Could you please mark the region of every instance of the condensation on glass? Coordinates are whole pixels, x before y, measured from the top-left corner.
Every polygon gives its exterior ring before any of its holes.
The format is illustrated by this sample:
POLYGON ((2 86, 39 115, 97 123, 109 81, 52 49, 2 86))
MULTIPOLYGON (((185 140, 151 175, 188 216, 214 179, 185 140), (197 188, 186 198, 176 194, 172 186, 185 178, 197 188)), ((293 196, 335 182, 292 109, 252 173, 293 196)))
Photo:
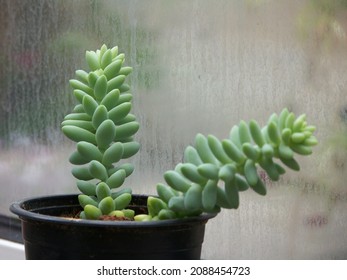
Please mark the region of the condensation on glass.
POLYGON ((30 196, 77 192, 67 159, 74 145, 61 134, 60 124, 65 114, 73 108, 74 100, 68 84, 76 69, 85 68, 84 51, 99 48, 104 42, 109 46, 117 45, 126 56, 126 63, 134 68, 130 81, 134 97, 133 111, 138 117, 141 127, 136 139, 142 144, 140 153, 133 159, 136 169, 127 185, 133 187, 135 192, 155 193, 155 183, 163 181, 162 172, 172 168, 181 160, 184 147, 193 142, 195 133, 214 134, 221 138, 227 137, 231 127, 241 119, 248 120, 256 117, 263 125, 271 112, 279 112, 284 106, 299 114, 306 111, 309 121, 317 125, 317 136, 321 142, 310 159, 299 158, 303 170, 299 173, 288 172, 280 182, 269 183, 267 197, 261 197, 249 191, 241 194, 241 204, 238 210, 224 211, 208 223, 203 252, 203 259, 258 259, 347 258, 347 188, 346 184, 347 140, 347 75, 347 1, 294 1, 260 0, 220 1, 126 1, 0 0, 0 105, 0 212, 9 216, 8 206, 12 201, 30 196))

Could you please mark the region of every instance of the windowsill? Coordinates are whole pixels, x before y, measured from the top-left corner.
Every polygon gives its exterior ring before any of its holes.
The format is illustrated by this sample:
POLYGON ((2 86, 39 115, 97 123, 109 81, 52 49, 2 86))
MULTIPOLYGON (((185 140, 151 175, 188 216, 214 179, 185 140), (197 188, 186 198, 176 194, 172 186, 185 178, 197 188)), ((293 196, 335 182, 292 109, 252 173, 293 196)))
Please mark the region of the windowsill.
POLYGON ((25 259, 25 254, 23 242, 21 232, 21 223, 19 219, 3 215, 0 215, 0 260, 21 260, 25 259))
POLYGON ((21 223, 19 219, 18 218, 14 218, 0 214, 0 239, 2 239, 18 243, 23 243, 21 231, 21 223))
POLYGON ((0 260, 24 260, 25 258, 25 256, 24 245, 19 243, 14 242, 2 239, 0 239, 0 260))

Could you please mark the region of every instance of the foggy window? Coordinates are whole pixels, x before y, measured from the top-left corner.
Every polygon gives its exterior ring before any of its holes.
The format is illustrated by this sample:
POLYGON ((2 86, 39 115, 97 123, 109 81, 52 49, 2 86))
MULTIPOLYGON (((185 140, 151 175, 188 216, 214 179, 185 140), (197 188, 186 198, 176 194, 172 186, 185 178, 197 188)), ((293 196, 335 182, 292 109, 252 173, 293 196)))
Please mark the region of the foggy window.
POLYGON ((141 143, 141 151, 132 159, 135 166, 135 173, 125 182, 136 193, 155 194, 155 184, 163 181, 162 174, 182 160, 184 148, 193 142, 196 133, 213 134, 222 139, 228 137, 231 127, 242 119, 246 120, 257 119, 262 126, 273 111, 279 113, 285 106, 297 114, 306 113, 309 121, 317 126, 317 138, 321 141, 310 158, 298 157, 301 167, 301 173, 287 172, 279 182, 269 183, 267 197, 261 197, 250 190, 241 194, 239 210, 224 211, 207 224, 202 259, 288 259, 345 258, 347 254, 347 188, 346 184, 347 154, 347 1, 260 0, 128 1, 0 0, 0 215, 12 216, 8 209, 11 202, 28 197, 51 194, 78 193, 68 159, 75 146, 61 132, 60 125, 64 117, 73 107, 75 103, 68 81, 74 77, 75 70, 87 68, 84 60, 85 50, 97 50, 104 43, 110 47, 117 45, 126 58, 125 64, 135 69, 128 79, 134 96, 133 111, 142 125, 135 139, 141 143))

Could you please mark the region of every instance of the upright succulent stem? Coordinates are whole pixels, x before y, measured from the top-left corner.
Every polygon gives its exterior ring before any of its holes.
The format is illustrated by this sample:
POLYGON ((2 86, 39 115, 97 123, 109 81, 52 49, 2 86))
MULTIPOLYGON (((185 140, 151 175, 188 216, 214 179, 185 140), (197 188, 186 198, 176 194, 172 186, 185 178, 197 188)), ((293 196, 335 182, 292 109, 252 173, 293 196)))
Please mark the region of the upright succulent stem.
POLYGON ((82 218, 91 219, 98 219, 102 215, 134 217, 134 212, 125 209, 131 200, 131 189, 118 190, 126 179, 133 172, 134 166, 129 163, 118 164, 123 159, 129 158, 138 152, 140 145, 133 138, 139 127, 136 117, 130 113, 132 107, 131 103, 132 95, 129 91, 130 87, 125 81, 127 75, 131 74, 132 68, 124 66, 124 54, 119 54, 117 46, 109 50, 104 44, 99 51, 86 51, 86 60, 90 71, 76 70, 76 79, 70 80, 74 95, 78 103, 71 113, 67 115, 62 123, 62 131, 68 138, 77 143, 76 148, 69 160, 75 166, 72 170, 72 174, 77 180, 77 187, 82 193, 78 198, 84 210, 80 213, 82 218))

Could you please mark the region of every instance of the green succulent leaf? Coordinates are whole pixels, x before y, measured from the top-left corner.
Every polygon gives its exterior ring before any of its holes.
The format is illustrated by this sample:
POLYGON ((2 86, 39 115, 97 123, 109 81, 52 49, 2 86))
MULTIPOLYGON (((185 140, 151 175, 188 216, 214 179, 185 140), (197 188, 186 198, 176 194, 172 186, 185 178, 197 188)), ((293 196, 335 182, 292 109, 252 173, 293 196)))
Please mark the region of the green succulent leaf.
POLYGON ((131 110, 131 106, 132 107, 130 102, 125 102, 117 106, 110 110, 108 115, 110 119, 114 121, 115 123, 119 123, 122 120, 128 115, 131 110))
POLYGON ((125 217, 131 220, 133 220, 135 215, 135 211, 131 209, 123 209, 122 211, 125 217))
POLYGON ((86 84, 78 80, 74 79, 73 79, 68 82, 70 82, 70 86, 74 89, 76 90, 80 90, 84 92, 85 92, 91 96, 93 96, 93 89, 91 88, 86 84))
POLYGON ((162 200, 158 198, 154 197, 148 197, 147 202, 148 212, 152 217, 157 216, 162 209, 168 209, 168 207, 166 203, 162 200))
POLYGON ((72 126, 80 128, 86 130, 93 133, 94 129, 93 125, 91 121, 79 120, 65 120, 62 122, 62 126, 72 126))
POLYGON ((103 121, 97 129, 96 132, 95 136, 96 140, 98 146, 102 148, 108 148, 108 146, 112 143, 115 138, 116 134, 116 128, 114 124, 111 120, 107 119, 108 120, 103 121))
POLYGON ((116 104, 116 106, 121 104, 125 102, 130 102, 132 101, 132 97, 133 97, 131 93, 121 93, 118 100, 116 104))
POLYGON ((88 169, 89 173, 94 177, 92 178, 98 179, 102 181, 106 181, 108 178, 108 174, 106 169, 104 165, 98 161, 94 160, 92 160, 89 165, 88 169))
POLYGON ((99 149, 94 145, 88 142, 84 141, 81 141, 77 143, 77 150, 80 155, 84 158, 89 161, 95 160, 97 161, 101 161, 103 156, 99 149))
POLYGON ((98 206, 98 207, 101 211, 103 215, 107 215, 111 213, 111 212, 115 210, 115 205, 113 199, 110 196, 103 198, 100 202, 98 206))
POLYGON ((95 134, 85 129, 75 126, 70 125, 66 125, 62 127, 62 129, 63 133, 71 140, 76 142, 85 141, 96 145, 96 141, 95 134))
MULTIPOLYGON (((82 112, 83 113, 79 113, 75 112, 73 113, 71 113, 65 116, 64 121, 66 120, 70 120, 85 121, 91 121, 92 118, 87 114, 82 112)), ((83 109, 84 111, 84 108, 83 109)))
POLYGON ((94 71, 100 68, 99 59, 96 53, 92 51, 87 51, 86 54, 86 60, 90 69, 90 70, 94 71))
POLYGON ((129 75, 132 71, 133 70, 132 67, 126 66, 124 67, 122 67, 119 72, 118 74, 121 75, 125 75, 125 76, 129 75))
POLYGON ((116 133, 115 131, 116 136, 116 140, 126 139, 127 138, 133 136, 139 129, 139 123, 135 121, 127 123, 117 126, 116 129, 116 133))
POLYGON ((98 104, 94 98, 88 95, 85 95, 82 102, 84 109, 87 114, 92 117, 95 111, 98 106, 98 104))
POLYGON ((132 197, 131 194, 127 193, 123 193, 116 198, 114 200, 115 209, 120 210, 121 210, 127 207, 131 201, 132 197))
POLYGON ((123 145, 121 142, 117 142, 115 143, 114 143, 104 152, 102 160, 102 163, 106 166, 112 165, 112 164, 121 160, 122 159, 124 150, 123 145))
POLYGON ((94 86, 94 95, 96 98, 96 99, 100 101, 101 100, 106 96, 107 92, 107 87, 108 89, 107 83, 107 79, 105 75, 99 76, 94 86))
POLYGON ((103 105, 98 105, 98 106, 94 112, 94 113, 92 117, 92 124, 94 129, 97 129, 104 121, 108 119, 108 113, 107 108, 103 105))
POLYGON ((110 187, 110 188, 114 189, 115 188, 119 188, 124 182, 126 177, 126 173, 124 169, 120 169, 114 173, 108 178, 106 182, 110 187))
POLYGON ((111 192, 110 188, 106 183, 102 182, 101 182, 96 186, 95 190, 95 194, 97 197, 99 201, 107 197, 111 196, 111 192))
POLYGON ((115 77, 108 81, 108 90, 110 91, 115 89, 119 89, 124 82, 126 77, 125 75, 119 75, 115 77))
POLYGON ((80 191, 84 194, 90 196, 95 196, 96 194, 96 187, 94 183, 88 181, 78 180, 77 182, 77 186, 80 191))
POLYGON ((108 171, 109 177, 115 173, 116 172, 120 170, 124 170, 125 172, 125 177, 131 176, 130 175, 133 173, 134 169, 135 168, 133 164, 129 163, 124 163, 109 169, 108 171))
POLYGON ((110 79, 114 77, 119 74, 124 75, 126 74, 120 73, 119 72, 123 63, 123 61, 122 59, 119 59, 115 60, 104 68, 104 74, 106 75, 107 79, 110 79))
POLYGON ((118 105, 119 100, 120 96, 120 92, 118 89, 114 89, 106 94, 106 95, 101 102, 100 105, 104 105, 108 111, 112 110, 114 107, 118 105))
POLYGON ((73 167, 72 170, 72 174, 76 179, 86 181, 94 179, 93 175, 90 173, 88 168, 84 167, 73 167))
POLYGON ((84 158, 78 151, 74 151, 70 156, 69 158, 69 162, 72 164, 77 165, 83 165, 89 163, 89 160, 84 158))
POLYGON ((76 70, 75 72, 76 76, 82 83, 87 84, 88 84, 88 73, 86 71, 82 70, 76 70))
POLYGON ((96 207, 98 206, 98 204, 91 196, 84 194, 80 194, 82 195, 78 195, 78 199, 81 206, 83 208, 87 205, 92 205, 96 207))
POLYGON ((178 194, 172 188, 166 185, 160 183, 158 184, 157 185, 157 192, 159 196, 164 202, 168 203, 172 197, 176 196, 178 194))
POLYGON ((84 207, 84 214, 86 218, 86 219, 95 220, 99 219, 102 215, 102 211, 97 207, 93 205, 89 204, 84 207))
POLYGON ((140 148, 140 144, 137 142, 129 142, 127 143, 123 143, 123 153, 122 158, 125 159, 130 157, 134 155, 138 152, 140 148))

